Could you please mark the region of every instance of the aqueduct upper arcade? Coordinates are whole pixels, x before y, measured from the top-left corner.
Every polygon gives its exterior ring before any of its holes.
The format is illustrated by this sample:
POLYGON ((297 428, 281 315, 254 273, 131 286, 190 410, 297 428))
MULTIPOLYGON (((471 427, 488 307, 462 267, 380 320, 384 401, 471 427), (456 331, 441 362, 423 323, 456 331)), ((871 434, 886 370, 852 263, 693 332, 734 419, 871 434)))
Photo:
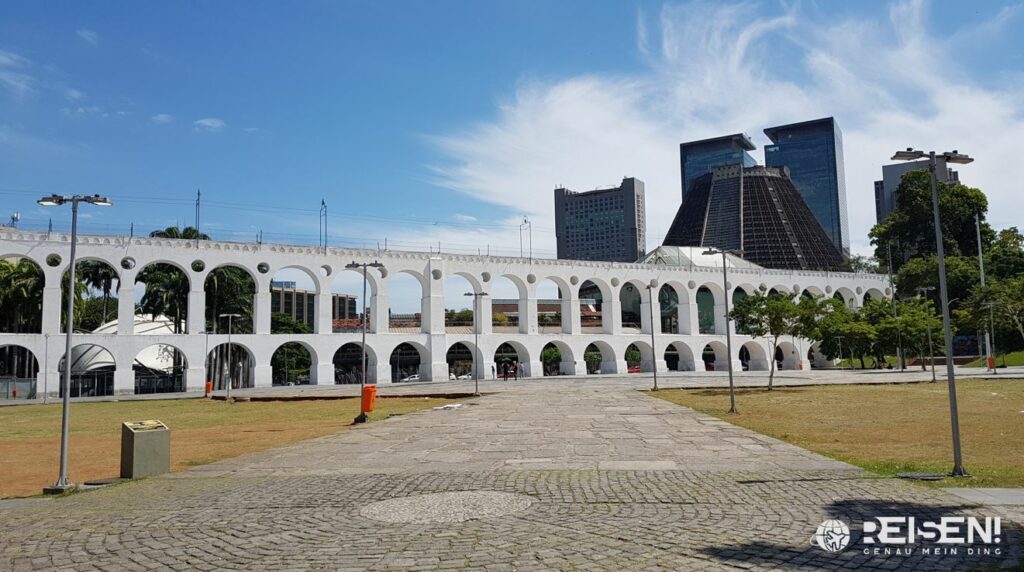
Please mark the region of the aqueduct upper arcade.
MULTIPOLYGON (((187 391, 202 391, 209 351, 227 342, 227 333, 207 333, 204 287, 213 270, 227 266, 242 269, 254 281, 251 333, 233 334, 232 341, 253 386, 272 385, 271 356, 286 343, 299 343, 310 355, 309 383, 336 383, 335 355, 341 350, 358 352, 361 337, 358 328, 332 329, 331 280, 351 262, 379 261, 384 267, 367 272, 368 321, 367 352, 369 381, 388 383, 409 362, 421 380, 450 379, 452 351, 462 352, 483 376, 491 377, 497 356, 512 356, 523 376, 539 376, 546 372, 540 357, 547 346, 558 350, 557 373, 580 374, 587 372, 587 356, 600 355, 600 373, 627 373, 626 350, 639 351, 641 371, 722 369, 733 359, 736 368, 768 366, 769 342, 734 333, 732 357, 725 352, 724 300, 740 291, 751 294, 761 286, 781 291, 841 297, 851 308, 861 305, 867 297, 891 296, 883 275, 730 268, 728 288, 723 288, 721 267, 634 264, 458 255, 431 253, 89 235, 79 237, 78 260, 99 260, 116 270, 116 325, 103 333, 74 334, 74 346, 89 345, 105 350, 112 364, 114 393, 132 393, 134 386, 133 362, 142 350, 158 344, 175 348, 179 353, 187 391), (140 334, 135 327, 137 273, 155 262, 172 266, 184 274, 188 291, 184 333, 140 334), (296 269, 310 278, 315 292, 313 334, 271 334, 271 279, 281 269, 296 269), (489 294, 476 299, 480 318, 466 328, 445 327, 445 281, 452 276, 463 277, 473 292, 489 294), (394 323, 389 312, 389 288, 396 276, 413 276, 422 291, 416 325, 394 323), (518 309, 512 326, 492 324, 492 287, 500 280, 511 281, 518 293, 511 303, 504 294, 501 301, 518 309), (620 305, 627 295, 640 298, 639 312, 624 314, 620 305), (666 288, 674 292, 672 317, 663 320, 666 288), (549 280, 558 287, 555 296, 538 294, 538 285, 549 280), (657 302, 652 322, 651 293, 657 302), (474 343, 474 327, 479 331, 479 348, 474 343)), ((38 264, 44 276, 41 331, 26 333, 0 333, 0 345, 28 348, 38 361, 38 387, 55 394, 64 351, 61 321, 61 277, 67 269, 70 235, 5 231, 0 231, 0 259, 26 258, 38 264)), ((783 368, 807 368, 808 342, 788 339, 783 343, 783 368)))

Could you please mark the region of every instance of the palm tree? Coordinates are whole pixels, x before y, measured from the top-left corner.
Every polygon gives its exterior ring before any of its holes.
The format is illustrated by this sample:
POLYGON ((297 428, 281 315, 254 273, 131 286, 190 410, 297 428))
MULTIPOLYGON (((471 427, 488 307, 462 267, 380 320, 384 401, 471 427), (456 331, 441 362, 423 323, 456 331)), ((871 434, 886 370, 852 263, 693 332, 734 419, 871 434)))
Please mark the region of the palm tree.
POLYGON ((102 323, 107 323, 108 311, 108 304, 115 279, 119 281, 119 276, 117 272, 107 264, 100 261, 92 260, 86 260, 79 263, 75 273, 89 288, 101 291, 103 300, 102 307, 102 323))
POLYGON ((180 230, 178 227, 168 227, 163 230, 157 230, 150 233, 149 237, 174 239, 197 240, 210 240, 210 236, 204 233, 199 232, 196 228, 188 226, 180 230))
POLYGON ((158 263, 148 266, 139 273, 136 280, 145 284, 145 290, 139 305, 140 309, 154 317, 161 315, 173 319, 175 333, 183 333, 188 307, 189 280, 185 273, 172 265, 164 263, 158 263))

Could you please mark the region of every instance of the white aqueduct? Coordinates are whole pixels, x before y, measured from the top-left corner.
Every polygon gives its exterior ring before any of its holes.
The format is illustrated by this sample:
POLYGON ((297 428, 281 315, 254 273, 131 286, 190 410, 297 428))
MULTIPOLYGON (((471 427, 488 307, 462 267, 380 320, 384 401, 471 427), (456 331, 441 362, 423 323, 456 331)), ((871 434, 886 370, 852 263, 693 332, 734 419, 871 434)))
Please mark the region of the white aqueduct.
MULTIPOLYGON (((724 301, 738 289, 751 293, 761 286, 782 291, 841 297, 851 308, 862 305, 866 297, 878 298, 890 295, 884 275, 778 270, 739 266, 729 269, 728 293, 723 289, 720 256, 696 256, 685 265, 616 263, 353 249, 152 238, 79 235, 78 260, 100 260, 119 272, 116 333, 74 334, 74 346, 91 345, 106 349, 114 359, 114 393, 134 392, 133 362, 141 352, 157 344, 175 347, 185 358, 185 391, 203 391, 207 352, 228 341, 226 333, 205 334, 205 279, 217 267, 232 266, 246 270, 256 283, 253 307, 253 334, 235 334, 231 341, 248 352, 249 376, 256 388, 272 385, 271 357, 285 343, 298 342, 311 353, 310 384, 335 384, 334 353, 345 344, 360 344, 360 332, 333 333, 330 303, 332 278, 350 262, 380 261, 385 267, 368 271, 368 379, 379 384, 392 382, 391 355, 400 344, 409 344, 418 351, 420 380, 448 380, 447 350, 459 342, 469 348, 483 378, 491 373, 496 350, 505 343, 514 348, 525 376, 542 376, 541 351, 552 343, 561 354, 560 374, 586 374, 584 352, 592 344, 601 352, 601 373, 626 373, 625 351, 631 344, 641 351, 641 371, 666 371, 666 352, 678 357, 676 370, 725 369, 730 358, 740 370, 740 351, 745 351, 750 369, 768 368, 769 342, 734 333, 732 357, 726 353, 724 301), (143 335, 134 332, 136 275, 152 263, 167 263, 183 271, 190 281, 186 333, 143 335), (473 328, 445 331, 444 278, 454 275, 464 277, 476 292, 489 292, 497 278, 506 277, 518 287, 518 331, 495 331, 489 319, 477 320, 479 347, 475 346, 473 328), (316 286, 314 334, 271 334, 271 278, 281 269, 296 269, 306 273, 316 286), (412 274, 422 286, 421 325, 418 331, 389 331, 389 282, 400 273, 412 274), (677 331, 661 331, 661 320, 651 323, 649 302, 652 282, 658 289, 671 285, 678 297, 677 331), (559 327, 539 325, 537 285, 547 279, 558 285, 562 318, 559 327), (582 326, 579 288, 588 281, 599 287, 603 304, 600 327, 582 326), (641 294, 640 328, 622 326, 618 293, 630 283, 641 294), (697 294, 703 288, 714 296, 714 326, 700 333, 697 294), (713 363, 705 361, 713 350, 713 363)), ((67 269, 70 235, 0 230, 0 259, 27 258, 39 265, 45 276, 41 333, 0 333, 0 347, 12 345, 29 349, 39 361, 37 385, 52 395, 57 391, 65 340, 61 334, 61 277, 67 269)), ((788 339, 781 344, 783 369, 810 369, 809 342, 788 339)), ((490 297, 479 298, 479 316, 492 316, 490 297)), ((827 363, 815 355, 816 366, 827 363)))

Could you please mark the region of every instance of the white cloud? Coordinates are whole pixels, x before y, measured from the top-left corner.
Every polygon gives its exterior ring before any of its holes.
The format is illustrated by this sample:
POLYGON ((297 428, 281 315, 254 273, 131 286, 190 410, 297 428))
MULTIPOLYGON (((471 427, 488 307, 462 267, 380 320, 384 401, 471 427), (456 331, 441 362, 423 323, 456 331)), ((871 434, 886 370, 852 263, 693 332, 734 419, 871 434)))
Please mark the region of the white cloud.
POLYGON ((454 213, 453 217, 457 222, 466 223, 471 222, 475 222, 479 219, 471 215, 469 215, 458 213, 454 213))
POLYGON ((28 59, 14 52, 0 50, 0 85, 16 98, 26 97, 34 92, 35 78, 25 70, 30 67, 31 63, 28 59))
POLYGON ((226 126, 226 122, 218 118, 203 118, 193 122, 194 128, 196 131, 215 132, 222 130, 226 126))
POLYGON ((98 33, 92 30, 83 28, 76 30, 77 36, 84 41, 94 46, 98 45, 99 37, 98 33))
POLYGON ((71 101, 75 101, 83 99, 86 97, 84 93, 76 89, 69 88, 65 90, 64 94, 65 98, 71 101))
MULTIPOLYGON (((795 7, 769 8, 777 13, 759 16, 757 6, 692 3, 664 7, 651 30, 640 13, 636 29, 639 53, 647 56, 648 68, 632 75, 584 75, 543 82, 525 80, 498 109, 494 119, 430 138, 450 160, 434 169, 435 183, 529 215, 537 227, 553 229, 552 189, 560 184, 579 191, 616 183, 624 176, 636 176, 646 182, 649 247, 659 245, 680 202, 678 143, 740 131, 751 133, 759 147, 768 141, 760 132, 765 127, 833 115, 843 129, 851 243, 855 251, 868 252, 867 232, 874 223, 873 184, 893 151, 909 146, 968 152, 979 161, 960 170, 963 182, 983 189, 990 198, 990 221, 1000 227, 1024 221, 1024 204, 1016 198, 1016 179, 1005 168, 1015 163, 1015 143, 1024 136, 1024 98, 1020 86, 991 88, 972 78, 968 63, 958 60, 957 41, 977 36, 965 25, 953 38, 928 33, 925 4, 913 1, 893 4, 887 18, 837 20, 811 16, 795 7)), ((1006 23, 1020 11, 1002 11, 976 27, 987 32, 1014 28, 1006 23)), ((534 232, 534 249, 554 250, 554 231, 534 232)), ((505 233, 506 244, 518 244, 515 230, 505 233)))
POLYGON ((152 116, 151 119, 152 123, 160 125, 170 123, 174 120, 174 116, 164 113, 160 113, 152 116))

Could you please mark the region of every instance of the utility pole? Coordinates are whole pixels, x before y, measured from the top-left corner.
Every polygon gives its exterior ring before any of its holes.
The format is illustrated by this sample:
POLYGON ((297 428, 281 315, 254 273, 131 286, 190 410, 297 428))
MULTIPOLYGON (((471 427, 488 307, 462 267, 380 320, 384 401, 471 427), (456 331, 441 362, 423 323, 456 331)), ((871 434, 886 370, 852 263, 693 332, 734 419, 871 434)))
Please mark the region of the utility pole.
MULTIPOLYGON (((992 329, 993 317, 993 310, 990 305, 989 310, 990 310, 989 323, 984 335, 985 340, 986 358, 987 365, 994 375, 997 373, 990 335, 990 330, 992 329)), ((980 277, 980 284, 983 289, 985 286, 985 275, 980 228, 980 217, 978 213, 975 214, 976 229, 976 233, 978 248, 978 258, 980 277)))
MULTIPOLYGON (((897 328, 897 340, 898 344, 897 351, 897 360, 901 372, 905 370, 905 366, 902 347, 901 330, 899 326, 898 316, 896 302, 896 292, 893 279, 892 266, 891 244, 887 242, 888 275, 892 296, 891 301, 894 320, 897 328)), ((851 357, 851 368, 852 366, 852 355, 851 357)))

